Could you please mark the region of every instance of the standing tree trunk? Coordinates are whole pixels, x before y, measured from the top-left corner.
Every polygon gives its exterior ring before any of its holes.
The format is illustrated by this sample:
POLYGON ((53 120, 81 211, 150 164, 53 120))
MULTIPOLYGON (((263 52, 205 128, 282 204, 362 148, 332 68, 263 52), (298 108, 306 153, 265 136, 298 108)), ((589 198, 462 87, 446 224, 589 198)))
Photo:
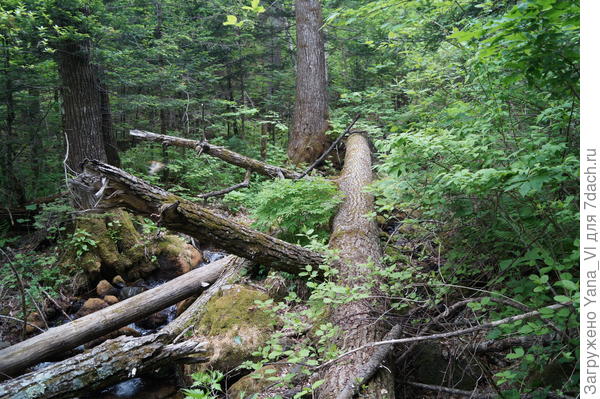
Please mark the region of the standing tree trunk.
MULTIPOLYGON (((333 222, 333 230, 329 247, 339 251, 339 261, 334 265, 340 270, 336 280, 340 284, 364 285, 369 281, 364 277, 369 271, 365 265, 372 264, 376 267, 380 265, 382 255, 375 222, 364 216, 373 211, 373 197, 362 190, 372 181, 371 154, 367 139, 360 134, 352 134, 347 141, 344 167, 338 182, 345 199, 333 222)), ((331 308, 330 318, 334 325, 338 327, 342 335, 336 343, 344 352, 368 343, 381 340, 388 331, 381 321, 381 316, 385 310, 385 304, 371 298, 357 300, 331 308)), ((325 372, 320 398, 335 398, 358 372, 370 360, 374 349, 357 352, 330 366, 325 372)), ((369 384, 362 397, 390 399, 394 397, 393 379, 387 369, 380 369, 369 384)))
POLYGON ((120 157, 119 157, 116 139, 112 125, 112 118, 108 88, 102 84, 102 80, 100 78, 100 70, 98 67, 98 86, 100 103, 101 117, 101 128, 105 151, 108 163, 116 167, 120 167, 120 157))
POLYGON ((90 43, 88 39, 83 41, 68 41, 61 44, 57 52, 60 77, 62 81, 62 93, 64 113, 63 117, 64 129, 66 134, 68 149, 67 165, 72 173, 81 173, 81 164, 85 158, 107 161, 102 132, 102 116, 96 69, 90 62, 90 43))
POLYGON ((319 0, 296 0, 295 7, 297 29, 297 61, 296 98, 293 121, 293 126, 288 145, 288 156, 293 163, 312 163, 323 152, 327 145, 327 139, 325 133, 328 129, 327 86, 324 40, 321 29, 322 25, 321 7, 319 0))

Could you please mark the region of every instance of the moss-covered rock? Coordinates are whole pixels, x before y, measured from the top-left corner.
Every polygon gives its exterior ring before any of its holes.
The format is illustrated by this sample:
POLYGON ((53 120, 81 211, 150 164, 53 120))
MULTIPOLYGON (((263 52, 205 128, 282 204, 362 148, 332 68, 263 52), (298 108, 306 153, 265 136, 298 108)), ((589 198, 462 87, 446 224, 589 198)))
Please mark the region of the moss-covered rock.
POLYGON ((225 288, 208 302, 204 313, 195 326, 195 335, 206 336, 211 345, 212 351, 210 359, 207 363, 190 366, 190 373, 210 368, 225 371, 231 370, 238 366, 244 361, 252 357, 252 353, 264 344, 272 332, 274 323, 270 316, 262 310, 254 302, 258 300, 264 301, 269 298, 265 293, 259 290, 239 285, 234 285, 225 288))
POLYGON ((83 269, 88 278, 88 282, 93 285, 103 278, 109 280, 118 275, 130 281, 145 277, 162 269, 166 270, 162 278, 172 278, 187 272, 201 260, 201 254, 193 247, 177 236, 173 235, 145 236, 136 229, 133 216, 122 210, 117 210, 110 213, 99 215, 86 215, 79 218, 76 223, 76 230, 85 232, 94 245, 86 245, 87 249, 83 254, 75 242, 68 250, 63 264, 79 270, 83 269))

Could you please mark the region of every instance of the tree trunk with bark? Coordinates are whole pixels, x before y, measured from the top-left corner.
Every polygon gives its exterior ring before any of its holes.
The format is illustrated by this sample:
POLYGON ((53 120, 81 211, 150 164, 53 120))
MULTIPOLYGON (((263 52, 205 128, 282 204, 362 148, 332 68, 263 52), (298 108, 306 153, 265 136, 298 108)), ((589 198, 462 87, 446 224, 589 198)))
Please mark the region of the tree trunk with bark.
POLYGON ((322 17, 320 0, 295 0, 297 43, 296 95, 292 129, 288 145, 288 156, 293 163, 311 163, 324 151, 327 145, 327 139, 325 133, 329 129, 328 118, 327 81, 324 41, 322 31, 322 17))
POLYGON ((88 342, 168 307, 201 291, 220 276, 228 265, 236 260, 230 257, 212 263, 204 267, 194 270, 151 290, 146 291, 128 299, 58 327, 52 328, 41 334, 0 351, 0 376, 15 376, 20 371, 39 362, 88 342))
POLYGON ((190 148, 199 152, 205 154, 218 158, 226 162, 256 173, 273 178, 282 177, 295 179, 300 177, 300 173, 290 170, 265 163, 245 156, 222 147, 213 145, 205 141, 200 141, 158 134, 146 131, 136 130, 131 130, 130 134, 135 137, 168 145, 190 148))
POLYGON ((90 59, 90 43, 88 39, 84 41, 67 41, 61 44, 57 50, 59 73, 62 83, 62 96, 64 113, 63 118, 64 128, 67 140, 68 150, 67 164, 73 173, 81 172, 81 163, 86 159, 97 159, 103 161, 107 161, 102 132, 102 116, 96 69, 90 59))
MULTIPOLYGON (((340 270, 337 279, 338 284, 351 284, 356 287, 368 282, 364 276, 370 272, 365 264, 372 264, 376 267, 380 265, 382 255, 376 223, 365 216, 373 211, 373 196, 363 191, 372 180, 371 153, 367 138, 360 134, 353 134, 347 140, 344 166, 338 184, 345 198, 333 222, 333 230, 329 244, 330 248, 339 251, 339 259, 334 266, 340 270)), ((368 343, 381 340, 387 332, 386 326, 381 323, 381 316, 385 310, 384 304, 371 298, 357 300, 331 308, 330 319, 342 334, 336 343, 342 351, 348 351, 368 343)), ((321 387, 321 398, 335 398, 351 381, 369 361, 373 355, 374 349, 357 352, 331 365, 324 373, 325 382, 321 387)), ((394 397, 393 379, 388 370, 383 368, 378 371, 370 382, 362 397, 390 399, 394 397)))
POLYGON ((172 194, 158 187, 149 184, 138 178, 110 165, 97 161, 86 161, 84 173, 71 183, 94 196, 97 209, 109 209, 122 206, 136 213, 158 218, 158 223, 166 228, 192 236, 200 242, 210 244, 227 252, 279 270, 295 273, 303 271, 306 265, 318 266, 324 259, 322 255, 297 245, 284 241, 221 217, 210 210, 172 194))

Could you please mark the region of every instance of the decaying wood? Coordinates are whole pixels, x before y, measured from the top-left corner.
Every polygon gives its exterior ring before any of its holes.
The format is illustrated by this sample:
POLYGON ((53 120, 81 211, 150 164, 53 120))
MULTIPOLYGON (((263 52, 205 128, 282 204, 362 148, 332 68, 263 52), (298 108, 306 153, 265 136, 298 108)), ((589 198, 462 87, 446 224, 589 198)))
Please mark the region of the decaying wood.
MULTIPOLYGON (((333 250, 338 250, 339 260, 335 266, 340 270, 337 276, 338 283, 348 283, 358 285, 366 283, 365 275, 368 270, 363 266, 369 263, 379 265, 382 256, 376 224, 365 216, 373 211, 373 196, 363 191, 372 180, 371 153, 367 138, 360 134, 353 134, 347 139, 344 166, 338 182, 340 189, 344 195, 344 200, 333 222, 333 230, 329 245, 333 250)), ((351 350, 382 339, 387 331, 380 318, 385 309, 384 305, 370 298, 339 305, 331 309, 330 320, 343 333, 336 344, 344 350, 351 350)), ((325 381, 321 388, 320 398, 332 398, 344 390, 347 384, 353 384, 352 378, 360 373, 362 366, 368 363, 375 350, 367 350, 354 353, 341 361, 329 365, 322 377, 325 381)), ((366 398, 394 398, 393 376, 386 370, 378 369, 364 393, 366 398)))
POLYGON ((316 266, 323 263, 323 256, 305 248, 284 241, 221 217, 210 210, 190 201, 185 200, 110 165, 97 161, 87 160, 83 172, 72 183, 85 187, 90 192, 94 192, 97 199, 95 207, 99 209, 108 209, 121 206, 128 208, 135 213, 147 215, 158 220, 159 224, 171 230, 187 234, 204 243, 210 244, 227 252, 267 266, 292 273, 297 273, 304 270, 306 265, 316 266))
MULTIPOLYGON (((203 357, 189 357, 193 355, 204 354, 205 344, 193 340, 179 343, 187 330, 185 326, 192 325, 201 316, 204 305, 226 284, 230 284, 238 278, 240 271, 251 263, 244 259, 233 256, 229 256, 221 260, 226 266, 216 281, 198 297, 194 303, 182 314, 156 334, 139 338, 121 337, 105 342, 88 353, 71 358, 25 375, 0 385, 0 393, 9 392, 13 395, 31 391, 40 392, 33 387, 34 382, 39 386, 50 387, 41 391, 44 398, 65 398, 77 396, 79 392, 97 390, 101 389, 146 371, 151 371, 165 363, 179 362, 184 363, 204 361, 203 357), (117 360, 106 363, 107 356, 117 360)), ((37 396, 23 396, 28 398, 37 396)))
POLYGON ((247 171, 244 180, 240 183, 236 184, 224 189, 210 192, 198 195, 197 196, 198 198, 205 199, 212 197, 222 196, 228 193, 236 190, 242 188, 248 187, 249 183, 250 183, 251 171, 247 171))
POLYGON ((0 350, 0 376, 15 376, 20 371, 54 355, 59 354, 141 319, 202 291, 204 287, 215 281, 221 274, 231 259, 225 258, 194 270, 153 289, 146 291, 128 299, 58 327, 52 328, 41 334, 7 348, 0 350))
MULTIPOLYGON (((432 391, 467 397, 470 399, 491 399, 498 398, 498 393, 479 393, 475 391, 469 391, 452 388, 436 385, 426 384, 410 381, 406 384, 419 388, 432 391)), ((537 392, 530 393, 519 396, 522 399, 532 399, 539 396, 540 394, 549 399, 576 399, 570 396, 561 395, 551 392, 541 392, 545 390, 540 390, 537 392)))
POLYGON ((62 362, 8 381, 0 385, 0 399, 33 399, 42 398, 47 399, 70 398, 75 397, 83 393, 103 388, 125 379, 131 378, 145 371, 154 369, 166 363, 180 362, 195 362, 203 359, 191 357, 206 354, 207 343, 192 339, 179 343, 169 344, 167 335, 158 333, 141 337, 122 336, 105 342, 91 350, 62 362))
POLYGON ((195 150, 200 153, 209 155, 220 159, 226 162, 250 171, 273 178, 278 178, 281 174, 286 178, 294 179, 298 178, 300 174, 291 170, 271 165, 261 161, 253 159, 232 151, 220 146, 213 145, 205 141, 192 140, 173 136, 163 135, 141 130, 131 130, 129 135, 147 140, 161 143, 164 145, 176 146, 188 148, 195 150))
POLYGON ((338 146, 341 141, 350 131, 360 116, 360 114, 357 114, 350 124, 343 132, 330 146, 321 156, 317 159, 303 172, 301 174, 298 178, 302 178, 305 176, 316 167, 320 165, 329 154, 338 146))

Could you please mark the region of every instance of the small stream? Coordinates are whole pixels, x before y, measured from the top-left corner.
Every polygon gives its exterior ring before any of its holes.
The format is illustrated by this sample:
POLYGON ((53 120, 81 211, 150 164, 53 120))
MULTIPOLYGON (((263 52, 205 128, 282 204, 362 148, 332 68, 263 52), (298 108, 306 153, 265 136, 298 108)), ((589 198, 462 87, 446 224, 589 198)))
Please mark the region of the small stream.
MULTIPOLYGON (((145 375, 118 383, 99 392, 93 392, 83 395, 78 399, 116 399, 120 398, 137 399, 181 399, 185 397, 178 386, 174 366, 169 370, 161 369, 159 374, 145 375)), ((177 315, 176 304, 156 313, 148 318, 128 325, 127 327, 135 330, 142 335, 154 333, 175 319, 177 315), (155 318, 152 322, 147 322, 151 318, 155 318)), ((205 250, 203 254, 203 261, 196 267, 201 267, 220 259, 228 255, 221 252, 205 250)), ((138 285, 145 290, 151 289, 164 284, 166 280, 149 279, 138 285)), ((31 368, 32 371, 38 371, 57 362, 42 362, 31 368)), ((84 346, 82 345, 73 350, 75 355, 84 351, 84 346)))

